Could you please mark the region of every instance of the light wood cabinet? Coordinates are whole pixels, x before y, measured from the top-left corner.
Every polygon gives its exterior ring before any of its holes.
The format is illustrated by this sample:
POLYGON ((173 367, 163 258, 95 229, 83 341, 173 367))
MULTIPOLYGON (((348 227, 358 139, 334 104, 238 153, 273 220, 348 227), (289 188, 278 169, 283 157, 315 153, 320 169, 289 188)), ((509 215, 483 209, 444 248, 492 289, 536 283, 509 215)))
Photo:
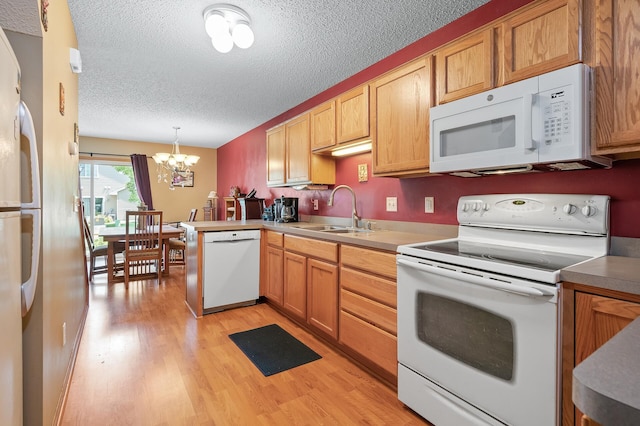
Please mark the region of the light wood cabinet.
POLYGON ((634 320, 640 316, 640 296, 589 287, 578 284, 563 283, 563 359, 562 363, 563 379, 563 426, 598 426, 598 424, 585 416, 572 404, 572 369, 584 360, 634 320))
POLYGON ((314 151, 332 147, 336 145, 336 102, 334 99, 315 108, 310 112, 311 130, 311 149, 314 151))
POLYGON ((267 160, 267 186, 291 186, 307 184, 335 184, 335 161, 330 157, 312 154, 310 142, 310 113, 305 113, 267 131, 267 150, 266 154, 267 160))
POLYGON ((277 186, 285 184, 285 158, 286 154, 285 143, 285 125, 280 125, 271 129, 266 132, 266 169, 267 185, 270 186, 277 186))
POLYGON ((500 62, 502 73, 497 85, 503 85, 565 67, 581 61, 580 20, 580 0, 551 0, 536 2, 533 6, 520 10, 502 22, 500 26, 502 58, 500 62))
POLYGON ((340 284, 340 305, 339 342, 354 351, 366 362, 373 363, 380 371, 381 376, 394 383, 397 377, 397 294, 395 254, 342 244, 341 249, 340 284))
POLYGON ((436 68, 436 104, 440 104, 485 91, 494 87, 494 47, 493 29, 489 28, 470 35, 438 49, 435 54, 436 68))
POLYGON ((285 235, 284 242, 285 251, 284 256, 284 299, 283 308, 297 318, 304 321, 312 328, 334 339, 338 338, 338 245, 335 243, 290 235, 285 235))
POLYGON ((307 288, 306 274, 307 268, 307 257, 298 254, 285 251, 284 256, 284 284, 283 307, 292 314, 300 319, 306 320, 307 288))
POLYGON ((265 231, 265 236, 266 244, 264 260, 266 266, 265 277, 264 294, 267 299, 279 306, 283 306, 284 280, 284 261, 283 238, 283 234, 271 231, 265 231))
POLYGON ((584 32, 587 55, 585 62, 594 69, 595 79, 595 150, 597 154, 621 154, 621 159, 628 153, 632 157, 640 156, 640 98, 640 51, 637 47, 640 43, 640 26, 633 21, 639 10, 637 1, 585 0, 585 8, 588 12, 585 21, 584 32))
POLYGON ((334 339, 338 339, 338 268, 337 264, 333 264, 315 259, 308 259, 307 266, 307 320, 309 325, 329 336, 334 339))
POLYGON ((433 96, 432 83, 432 57, 428 56, 407 64, 385 75, 371 83, 372 163, 373 174, 377 176, 425 175, 428 171, 429 165, 429 109, 432 105, 433 96))
POLYGON ((349 91, 339 96, 336 100, 337 140, 338 144, 350 142, 369 137, 369 88, 366 84, 349 91))

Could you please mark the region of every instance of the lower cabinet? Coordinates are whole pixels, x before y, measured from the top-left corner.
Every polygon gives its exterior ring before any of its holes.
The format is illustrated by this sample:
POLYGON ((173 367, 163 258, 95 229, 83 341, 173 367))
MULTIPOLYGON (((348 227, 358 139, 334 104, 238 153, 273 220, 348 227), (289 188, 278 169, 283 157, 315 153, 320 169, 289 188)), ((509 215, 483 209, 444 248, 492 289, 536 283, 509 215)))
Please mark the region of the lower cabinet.
POLYGON ((266 241, 263 257, 262 264, 266 265, 264 276, 264 296, 272 302, 279 306, 283 306, 283 290, 284 266, 283 233, 265 231, 263 241, 266 241))
POLYGON ((289 235, 285 235, 284 242, 284 286, 283 309, 295 317, 305 322, 315 330, 333 339, 338 339, 338 333, 338 244, 330 242, 289 235))
POLYGON ((603 345, 640 315, 640 297, 624 293, 608 291, 604 294, 598 294, 601 290, 575 284, 565 283, 563 291, 564 305, 564 312, 574 312, 573 318, 563 318, 563 336, 574 336, 574 340, 568 339, 563 344, 563 426, 599 426, 596 422, 583 415, 578 408, 574 406, 571 398, 572 392, 572 369, 603 345))
POLYGON ((346 245, 341 245, 340 291, 340 319, 339 342, 359 354, 366 362, 371 363, 380 370, 382 376, 394 383, 397 378, 397 294, 395 253, 385 252, 346 245))

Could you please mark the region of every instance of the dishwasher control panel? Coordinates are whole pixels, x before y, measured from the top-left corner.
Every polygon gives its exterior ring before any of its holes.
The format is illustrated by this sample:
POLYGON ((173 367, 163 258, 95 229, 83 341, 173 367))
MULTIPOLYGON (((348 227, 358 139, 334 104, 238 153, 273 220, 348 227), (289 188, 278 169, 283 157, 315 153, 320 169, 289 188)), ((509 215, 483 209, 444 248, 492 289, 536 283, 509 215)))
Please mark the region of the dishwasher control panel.
POLYGON ((230 241, 251 240, 260 239, 260 232, 259 228, 254 230, 245 230, 223 231, 213 231, 204 233, 204 242, 208 243, 230 241))

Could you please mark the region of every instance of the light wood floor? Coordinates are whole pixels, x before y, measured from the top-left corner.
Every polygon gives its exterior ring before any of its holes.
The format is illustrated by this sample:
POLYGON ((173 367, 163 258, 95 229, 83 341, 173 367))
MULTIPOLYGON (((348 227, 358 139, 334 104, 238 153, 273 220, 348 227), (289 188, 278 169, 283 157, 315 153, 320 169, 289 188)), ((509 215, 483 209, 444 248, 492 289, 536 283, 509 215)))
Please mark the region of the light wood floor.
POLYGON ((429 425, 398 401, 394 391, 265 304, 207 315, 197 321, 184 304, 184 267, 173 267, 170 276, 164 276, 160 285, 154 280, 132 282, 126 292, 123 284, 106 285, 106 275, 97 275, 90 291, 90 307, 62 420, 63 425, 345 425, 355 424, 378 425, 429 425), (265 378, 227 336, 232 333, 276 323, 321 355, 323 359, 265 378))

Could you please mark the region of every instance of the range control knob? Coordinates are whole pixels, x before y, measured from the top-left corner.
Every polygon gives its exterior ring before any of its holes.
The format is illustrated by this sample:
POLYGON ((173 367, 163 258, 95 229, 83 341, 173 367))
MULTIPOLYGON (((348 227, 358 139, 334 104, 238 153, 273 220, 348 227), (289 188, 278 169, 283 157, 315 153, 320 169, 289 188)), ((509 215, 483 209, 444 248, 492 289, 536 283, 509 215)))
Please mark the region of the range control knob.
POLYGON ((463 212, 467 212, 469 209, 469 205, 467 203, 463 203, 461 207, 461 209, 463 212))
POLYGON ((477 212, 478 211, 481 209, 482 203, 474 203, 473 206, 473 210, 477 212))
POLYGON ((563 212, 569 215, 571 215, 575 213, 577 209, 577 208, 575 205, 571 204, 567 204, 563 206, 563 212))
POLYGON ((597 209, 595 206, 587 205, 583 207, 582 207, 581 211, 584 216, 587 217, 593 216, 597 213, 597 209))
POLYGON ((490 207, 489 203, 483 203, 482 208, 483 211, 489 211, 490 207))

